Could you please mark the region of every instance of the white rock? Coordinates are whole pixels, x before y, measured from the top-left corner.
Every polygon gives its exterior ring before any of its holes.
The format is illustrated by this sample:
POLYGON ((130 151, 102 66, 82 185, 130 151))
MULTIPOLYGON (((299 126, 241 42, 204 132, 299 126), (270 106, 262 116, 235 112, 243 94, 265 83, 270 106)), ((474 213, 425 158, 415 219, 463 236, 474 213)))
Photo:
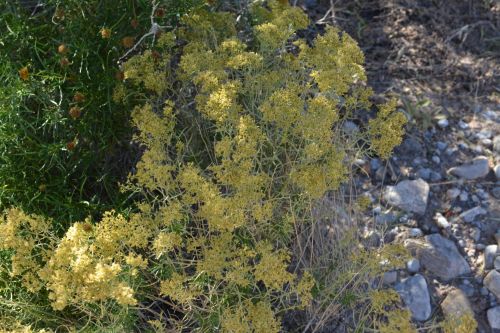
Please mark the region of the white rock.
POLYGON ((489 172, 489 162, 487 157, 483 156, 480 156, 473 159, 471 163, 461 165, 461 166, 451 168, 447 172, 452 175, 469 180, 480 178, 486 176, 489 172))
POLYGON ((399 183, 395 186, 387 186, 384 192, 384 198, 390 205, 395 206, 408 212, 413 212, 422 215, 424 214, 426 210, 429 192, 429 186, 423 179, 418 179, 416 180, 405 180, 399 183))
POLYGON ((448 221, 442 214, 438 212, 434 217, 435 221, 437 226, 442 229, 446 229, 450 227, 450 223, 448 221))
POLYGON ((426 281, 421 275, 417 274, 402 281, 402 282, 396 285, 395 290, 397 291, 412 314, 413 318, 418 321, 424 321, 430 318, 431 312, 430 298, 426 281))
POLYGON ((437 123, 439 127, 444 128, 448 127, 449 125, 449 121, 445 118, 441 119, 440 119, 437 123))

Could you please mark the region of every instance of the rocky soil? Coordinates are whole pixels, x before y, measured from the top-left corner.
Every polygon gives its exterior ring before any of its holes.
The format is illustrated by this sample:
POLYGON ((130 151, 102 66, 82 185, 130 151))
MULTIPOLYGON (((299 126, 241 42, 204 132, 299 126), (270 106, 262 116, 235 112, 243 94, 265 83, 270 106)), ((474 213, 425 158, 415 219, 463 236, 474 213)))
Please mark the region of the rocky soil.
POLYGON ((500 47, 491 45, 491 40, 500 41, 500 4, 492 2, 451 1, 442 2, 393 0, 389 1, 324 1, 308 0, 299 2, 319 24, 336 24, 351 34, 365 51, 370 85, 380 94, 394 93, 400 100, 402 109, 411 121, 405 139, 388 162, 374 158, 355 162, 360 168, 356 186, 373 201, 374 208, 365 216, 363 233, 369 240, 369 245, 401 241, 414 258, 397 271, 387 273, 383 281, 398 292, 416 322, 424 327, 430 320, 472 312, 479 323, 478 332, 500 332, 500 53, 500 47))

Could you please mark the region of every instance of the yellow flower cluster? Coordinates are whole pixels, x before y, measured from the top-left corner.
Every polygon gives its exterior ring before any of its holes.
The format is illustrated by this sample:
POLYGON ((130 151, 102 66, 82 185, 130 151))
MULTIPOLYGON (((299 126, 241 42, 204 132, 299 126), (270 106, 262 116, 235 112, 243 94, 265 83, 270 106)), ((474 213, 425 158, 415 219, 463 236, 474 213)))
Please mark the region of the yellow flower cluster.
POLYGON ((37 216, 25 214, 21 209, 14 208, 7 211, 3 218, 4 220, 0 225, 0 249, 11 250, 13 251, 11 258, 12 265, 10 273, 11 277, 21 276, 23 284, 30 292, 38 292, 42 286, 42 282, 38 274, 49 253, 52 240, 50 237, 51 221, 37 216))
POLYGON ((132 58, 124 64, 124 78, 137 84, 142 83, 146 89, 153 91, 158 94, 160 94, 166 90, 168 84, 167 73, 164 69, 171 59, 166 56, 160 61, 157 61, 154 57, 152 52, 148 50, 141 55, 132 58))
MULTIPOLYGON (((294 34, 296 30, 308 28, 309 22, 306 14, 299 9, 299 8, 286 6, 277 1, 273 0, 268 2, 271 11, 267 17, 269 21, 258 25, 255 28, 256 37, 261 47, 261 51, 266 52, 272 52, 285 46, 288 39, 294 34)), ((254 6, 262 6, 258 1, 254 6)))
POLYGON ((105 301, 112 299, 122 305, 132 305, 136 304, 132 288, 124 280, 124 276, 135 275, 138 268, 145 269, 148 263, 140 254, 134 253, 133 249, 145 248, 151 235, 152 223, 148 223, 147 219, 135 216, 128 220, 112 212, 107 212, 100 223, 93 227, 89 220, 75 223, 66 232, 62 239, 58 239, 50 221, 38 216, 30 216, 17 209, 11 209, 6 213, 4 223, 0 224, 2 248, 15 251, 11 258, 13 276, 21 276, 23 284, 29 291, 36 292, 43 287, 49 291, 49 299, 54 309, 61 310, 72 304, 91 303, 105 301))
POLYGON ((81 302, 99 302, 111 299, 122 305, 136 305, 133 289, 124 281, 124 276, 136 274, 135 268, 146 268, 148 262, 139 254, 134 253, 133 249, 145 248, 148 244, 148 240, 151 236, 152 222, 141 216, 134 216, 129 220, 113 212, 107 212, 99 223, 94 227, 87 221, 83 223, 75 223, 66 233, 53 252, 44 268, 40 270, 39 274, 45 282, 54 308, 60 311, 70 304, 77 304, 81 302), (127 266, 132 267, 127 274, 127 266))
POLYGON ((257 333, 276 333, 280 332, 280 326, 275 317, 270 304, 265 301, 259 301, 254 304, 251 300, 247 300, 234 309, 225 309, 222 315, 222 331, 229 333, 246 333, 250 332, 257 333))
POLYGON ((403 114, 395 111, 397 102, 394 98, 386 104, 381 106, 380 110, 375 119, 370 120, 369 125, 369 132, 373 149, 383 158, 387 160, 395 146, 399 145, 401 143, 404 132, 403 126, 406 124, 407 120, 403 114))

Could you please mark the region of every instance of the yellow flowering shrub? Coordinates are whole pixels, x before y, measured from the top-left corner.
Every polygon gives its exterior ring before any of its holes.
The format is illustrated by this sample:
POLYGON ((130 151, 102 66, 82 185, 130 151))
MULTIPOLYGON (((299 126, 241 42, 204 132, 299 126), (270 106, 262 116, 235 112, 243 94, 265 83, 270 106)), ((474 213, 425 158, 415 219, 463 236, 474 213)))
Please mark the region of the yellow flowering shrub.
MULTIPOLYGON (((142 302, 163 301, 185 316, 169 321, 210 331, 279 333, 281 316, 286 310, 306 308, 313 300, 312 290, 317 284, 313 272, 292 270, 290 245, 299 224, 311 223, 311 206, 329 191, 337 190, 349 175, 350 147, 346 146, 341 126, 356 108, 369 108, 370 90, 364 87, 363 54, 353 39, 330 26, 309 44, 295 33, 309 25, 308 17, 299 9, 271 0, 265 6, 258 2, 249 12, 256 17, 252 42, 239 40, 235 17, 228 13, 197 10, 183 18, 180 27, 159 37, 155 52, 148 50, 131 58, 123 65, 124 81, 113 94, 116 101, 124 100, 137 89, 145 91, 130 116, 137 132, 133 139, 143 148, 141 158, 123 186, 143 195, 139 211, 127 217, 112 211, 105 213, 100 220, 74 223, 62 236, 51 229, 49 221, 28 216, 17 210, 10 210, 0 228, 1 247, 12 251, 12 275, 22 277, 26 288, 33 292, 45 288, 53 309, 80 308, 94 304, 139 308, 142 302), (42 238, 46 248, 36 245, 42 238)), ((381 108, 380 115, 370 123, 366 137, 371 137, 374 150, 385 158, 401 139, 403 122, 391 103, 381 108)), ((157 319, 149 321, 161 326, 157 319)))

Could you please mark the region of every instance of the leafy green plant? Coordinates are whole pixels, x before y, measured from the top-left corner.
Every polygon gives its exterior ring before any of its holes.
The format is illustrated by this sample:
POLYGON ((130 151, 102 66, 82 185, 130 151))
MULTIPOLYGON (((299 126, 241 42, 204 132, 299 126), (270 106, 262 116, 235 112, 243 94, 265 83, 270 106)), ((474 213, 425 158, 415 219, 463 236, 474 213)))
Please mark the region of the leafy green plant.
MULTIPOLYGON (((82 219, 90 214, 94 215, 110 207, 118 208, 127 197, 119 194, 117 183, 125 178, 127 169, 133 165, 136 152, 129 145, 131 134, 128 109, 112 102, 112 89, 122 79, 117 61, 130 47, 130 43, 150 29, 151 4, 147 1, 122 1, 115 3, 95 0, 63 2, 48 0, 41 9, 24 8, 16 2, 3 2, 0 6, 1 24, 0 79, 3 85, 0 95, 0 207, 4 208, 15 205, 27 210, 68 221, 82 219)), ((180 15, 197 3, 194 1, 178 1, 159 4, 154 14, 155 20, 164 25, 174 24, 180 15)))

